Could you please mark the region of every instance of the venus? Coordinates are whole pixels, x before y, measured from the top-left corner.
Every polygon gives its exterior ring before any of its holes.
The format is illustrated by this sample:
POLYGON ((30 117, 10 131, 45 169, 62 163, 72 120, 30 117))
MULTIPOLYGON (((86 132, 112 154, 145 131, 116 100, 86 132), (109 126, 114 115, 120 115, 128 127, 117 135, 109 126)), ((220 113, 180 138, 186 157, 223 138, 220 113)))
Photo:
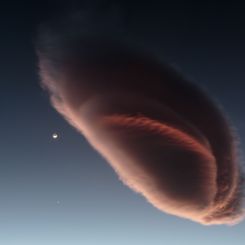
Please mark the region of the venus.
POLYGON ((53 133, 52 136, 53 139, 58 139, 58 137, 59 137, 57 133, 53 133))

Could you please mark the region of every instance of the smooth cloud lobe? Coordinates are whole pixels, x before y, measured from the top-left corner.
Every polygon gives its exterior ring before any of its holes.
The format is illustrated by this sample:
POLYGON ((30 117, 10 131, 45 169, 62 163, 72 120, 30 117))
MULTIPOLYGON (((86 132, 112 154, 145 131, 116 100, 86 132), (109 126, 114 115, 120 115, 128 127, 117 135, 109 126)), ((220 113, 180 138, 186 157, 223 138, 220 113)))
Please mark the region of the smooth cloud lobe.
POLYGON ((151 203, 160 210, 175 215, 193 220, 203 224, 232 224, 241 219, 243 215, 241 192, 242 177, 237 161, 235 140, 231 129, 221 112, 205 93, 185 79, 172 69, 149 56, 113 41, 79 34, 69 36, 66 31, 59 31, 60 27, 41 32, 37 49, 39 60, 40 73, 43 87, 49 91, 53 106, 75 127, 85 136, 90 143, 110 164, 123 182, 132 189, 140 193, 151 203))

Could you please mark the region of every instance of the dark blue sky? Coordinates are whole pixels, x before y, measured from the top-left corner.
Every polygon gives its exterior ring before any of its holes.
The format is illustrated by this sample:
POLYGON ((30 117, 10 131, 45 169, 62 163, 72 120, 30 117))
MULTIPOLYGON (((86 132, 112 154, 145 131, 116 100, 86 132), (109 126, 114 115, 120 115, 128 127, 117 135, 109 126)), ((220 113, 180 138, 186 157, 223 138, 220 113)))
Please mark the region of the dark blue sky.
MULTIPOLYGON (((232 227, 221 226, 217 227, 204 227, 198 224, 161 213, 155 209, 140 196, 134 193, 119 182, 114 172, 105 162, 88 144, 85 139, 66 123, 50 106, 47 95, 40 89, 37 68, 37 61, 34 48, 36 30, 41 21, 52 15, 60 9, 82 7, 87 4, 64 3, 58 2, 54 3, 36 2, 30 5, 15 1, 6 5, 2 4, 1 9, 0 86, 0 110, 1 114, 0 135, 0 244, 13 245, 45 244, 49 245, 78 244, 109 244, 159 245, 164 244, 174 245, 181 244, 230 244, 239 245, 245 242, 244 231, 245 223, 232 227), (52 140, 52 132, 57 132, 60 136, 58 140, 52 140)), ((244 122, 245 86, 244 58, 245 54, 245 26, 244 7, 231 4, 222 5, 213 3, 209 5, 187 3, 157 4, 153 2, 141 4, 132 1, 115 6, 115 26, 119 25, 120 35, 156 54, 159 58, 170 63, 196 83, 205 88, 227 113, 241 139, 240 150, 244 151, 245 126, 244 122)), ((98 5, 97 11, 105 15, 108 5, 90 4, 91 9, 98 5)), ((105 26, 105 31, 111 30, 111 36, 116 35, 114 26, 105 26)))

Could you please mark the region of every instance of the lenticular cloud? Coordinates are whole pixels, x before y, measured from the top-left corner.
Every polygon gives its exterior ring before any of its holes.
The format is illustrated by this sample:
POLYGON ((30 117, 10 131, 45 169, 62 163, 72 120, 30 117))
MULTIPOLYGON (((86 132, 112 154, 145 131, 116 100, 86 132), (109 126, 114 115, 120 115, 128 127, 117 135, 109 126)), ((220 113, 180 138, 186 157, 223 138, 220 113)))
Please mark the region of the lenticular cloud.
POLYGON ((58 26, 52 26, 41 31, 37 47, 42 85, 49 92, 52 104, 64 117, 67 121, 81 132, 92 146, 105 158, 118 175, 121 181, 130 188, 141 194, 154 206, 164 212, 192 220, 204 224, 232 224, 238 222, 243 217, 242 198, 242 179, 237 159, 236 141, 230 126, 223 114, 209 97, 200 89, 192 84, 171 68, 148 55, 101 36, 77 33, 63 23, 58 26))

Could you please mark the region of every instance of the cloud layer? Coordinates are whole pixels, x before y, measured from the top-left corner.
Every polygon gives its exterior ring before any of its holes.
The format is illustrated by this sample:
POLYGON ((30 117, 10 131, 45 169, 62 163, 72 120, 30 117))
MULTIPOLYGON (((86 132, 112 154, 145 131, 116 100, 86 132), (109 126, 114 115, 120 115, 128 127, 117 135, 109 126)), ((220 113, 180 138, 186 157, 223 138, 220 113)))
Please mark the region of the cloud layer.
POLYGON ((64 22, 57 25, 52 24, 47 28, 42 30, 40 34, 37 49, 42 86, 49 91, 52 104, 64 117, 67 121, 81 132, 89 142, 108 162, 116 172, 123 183, 142 195, 157 208, 168 213, 196 221, 203 224, 232 224, 237 222, 243 217, 242 198, 242 180, 241 173, 237 160, 236 143, 232 130, 223 114, 209 97, 200 89, 165 64, 159 62, 149 55, 145 54, 102 35, 82 35, 74 30, 69 30, 64 22))

